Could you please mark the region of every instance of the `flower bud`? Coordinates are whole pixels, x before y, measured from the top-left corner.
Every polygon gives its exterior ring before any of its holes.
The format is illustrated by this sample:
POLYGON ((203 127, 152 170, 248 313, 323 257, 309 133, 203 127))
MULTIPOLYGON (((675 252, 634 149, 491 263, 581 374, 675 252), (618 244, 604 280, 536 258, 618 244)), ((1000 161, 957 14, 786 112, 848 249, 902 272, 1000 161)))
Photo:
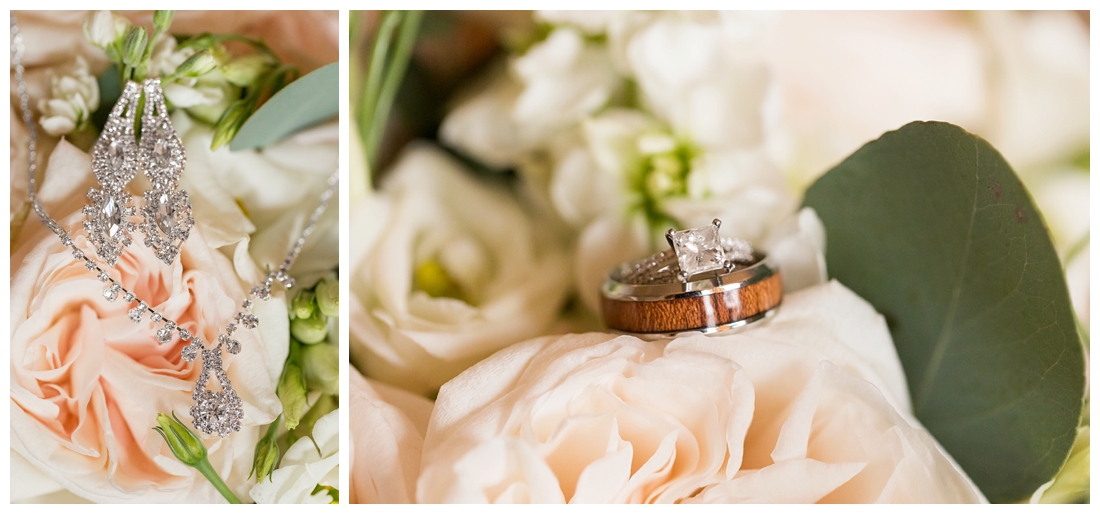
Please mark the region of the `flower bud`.
POLYGON ((264 436, 257 442, 254 453, 254 464, 248 478, 255 474, 258 482, 262 481, 266 476, 272 482, 271 475, 279 459, 280 454, 275 435, 278 424, 278 419, 277 421, 270 424, 264 436))
POLYGON ((207 451, 201 440, 177 418, 173 412, 171 418, 162 413, 158 413, 157 420, 159 426, 154 428, 164 439, 173 453, 180 462, 191 467, 198 466, 207 456, 207 451))
POLYGON ((321 279, 314 289, 316 300, 316 304, 322 313, 326 316, 333 318, 339 318, 339 282, 335 275, 330 275, 321 279))
POLYGON ((313 390, 320 390, 329 395, 337 395, 339 391, 339 354, 338 347, 333 344, 322 343, 304 346, 302 350, 302 366, 308 387, 313 390))
MULTIPOLYGON (((288 430, 292 430, 298 425, 307 403, 306 394, 306 384, 301 367, 292 359, 288 359, 281 376, 276 392, 282 405, 284 421, 288 430)), ((297 344, 292 341, 292 345, 297 344)))
POLYGON ((186 59, 175 71, 173 75, 180 77, 196 77, 204 75, 214 70, 219 63, 210 49, 205 49, 195 53, 186 59))
POLYGON ((153 17, 153 23, 155 32, 160 33, 166 32, 171 24, 174 16, 174 10, 155 10, 153 17))
POLYGON ((107 50, 128 33, 131 23, 125 18, 110 11, 102 10, 89 13, 83 24, 83 31, 86 39, 95 46, 107 50))
POLYGON ((316 308, 315 299, 315 295, 313 291, 305 290, 301 290, 292 302, 291 310, 294 318, 307 318, 312 316, 316 308))
POLYGON ((142 64, 148 39, 145 29, 141 27, 132 27, 129 32, 123 45, 122 58, 123 63, 129 66, 136 67, 142 64))
POLYGON ((291 335, 302 343, 309 344, 314 344, 325 340, 328 331, 327 320, 325 316, 318 311, 313 313, 312 317, 304 318, 297 318, 291 321, 290 326, 291 335))
POLYGON ((224 112, 215 125, 213 138, 211 146, 211 150, 215 150, 225 144, 229 143, 234 137, 249 116, 247 105, 244 100, 239 100, 230 105, 224 112))
POLYGON ((228 81, 238 86, 247 87, 255 85, 262 76, 266 74, 274 67, 275 63, 274 59, 267 54, 261 53, 257 53, 236 58, 225 64, 222 68, 222 72, 228 81))

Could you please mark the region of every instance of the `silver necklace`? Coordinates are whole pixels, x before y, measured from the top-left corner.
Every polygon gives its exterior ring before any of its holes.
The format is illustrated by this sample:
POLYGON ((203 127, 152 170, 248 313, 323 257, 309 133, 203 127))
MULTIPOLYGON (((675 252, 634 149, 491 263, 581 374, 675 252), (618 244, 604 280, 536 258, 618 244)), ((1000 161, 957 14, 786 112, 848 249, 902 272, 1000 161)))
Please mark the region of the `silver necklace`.
MULTIPOLYGON (((240 430, 243 417, 243 402, 235 391, 222 366, 222 348, 232 354, 238 354, 241 348, 240 343, 231 337, 239 325, 251 330, 255 328, 260 320, 251 311, 253 300, 245 299, 233 319, 220 332, 212 348, 207 349, 202 339, 152 307, 110 276, 101 266, 74 245, 71 235, 47 214, 36 193, 36 152, 37 132, 30 109, 22 62, 25 49, 15 16, 11 13, 12 57, 23 120, 29 131, 28 151, 29 199, 35 212, 43 223, 58 236, 65 247, 72 249, 72 256, 106 284, 103 295, 110 303, 121 297, 132 306, 127 315, 135 323, 140 323, 144 318, 153 323, 156 341, 161 344, 171 343, 176 336, 190 343, 181 350, 181 357, 189 363, 201 356, 203 365, 192 394, 193 405, 190 410, 195 427, 207 434, 217 434, 223 437, 240 430), (216 377, 222 390, 214 391, 206 389, 211 373, 216 377)), ((295 283, 289 272, 307 239, 315 229, 338 185, 338 170, 327 179, 328 187, 320 196, 319 202, 308 222, 281 264, 260 283, 251 288, 250 295, 258 300, 269 300, 272 288, 276 281, 289 290, 295 283)))

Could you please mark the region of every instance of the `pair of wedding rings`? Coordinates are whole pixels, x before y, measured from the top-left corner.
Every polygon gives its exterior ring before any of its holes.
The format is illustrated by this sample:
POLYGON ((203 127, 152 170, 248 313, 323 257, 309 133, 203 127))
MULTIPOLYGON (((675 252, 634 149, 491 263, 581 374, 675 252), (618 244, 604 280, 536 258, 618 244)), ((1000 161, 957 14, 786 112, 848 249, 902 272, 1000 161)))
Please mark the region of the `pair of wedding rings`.
POLYGON ((711 225, 679 231, 669 230, 666 237, 671 248, 643 259, 624 263, 610 273, 601 290, 601 307, 604 320, 611 330, 638 334, 671 335, 683 332, 715 333, 738 328, 767 317, 781 303, 783 290, 779 270, 763 253, 752 249, 748 242, 739 239, 719 237, 720 220, 715 219, 711 225))

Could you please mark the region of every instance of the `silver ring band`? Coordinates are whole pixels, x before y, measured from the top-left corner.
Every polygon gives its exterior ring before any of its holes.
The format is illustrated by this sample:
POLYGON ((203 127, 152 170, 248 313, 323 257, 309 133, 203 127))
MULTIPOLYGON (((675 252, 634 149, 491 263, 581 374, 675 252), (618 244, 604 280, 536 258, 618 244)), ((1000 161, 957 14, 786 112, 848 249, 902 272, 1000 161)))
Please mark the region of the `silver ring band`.
MULTIPOLYGON (((718 272, 709 277, 695 278, 685 283, 676 279, 678 268, 673 251, 665 251, 637 261, 625 263, 610 273, 601 290, 601 308, 605 322, 611 329, 624 332, 647 334, 672 334, 688 331, 711 333, 734 329, 764 318, 778 306, 782 298, 782 283, 778 268, 761 252, 753 252, 749 262, 742 261, 730 272, 718 272)), ((732 240, 722 239, 723 246, 732 240)))

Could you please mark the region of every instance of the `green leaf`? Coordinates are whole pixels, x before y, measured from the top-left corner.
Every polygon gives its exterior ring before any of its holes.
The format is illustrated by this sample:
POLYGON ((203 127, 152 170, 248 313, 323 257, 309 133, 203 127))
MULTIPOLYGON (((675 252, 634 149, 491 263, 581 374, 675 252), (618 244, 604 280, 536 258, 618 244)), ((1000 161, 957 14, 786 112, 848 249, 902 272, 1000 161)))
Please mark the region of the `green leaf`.
POLYGON ((259 108, 242 126, 230 144, 230 150, 236 151, 267 146, 303 129, 338 115, 339 109, 339 74, 338 63, 330 63, 296 80, 280 90, 259 108))
POLYGON ((1058 472, 1073 445, 1085 390, 1085 363, 1061 266, 1044 223, 1022 183, 998 152, 985 141, 947 123, 913 122, 866 145, 811 185, 803 202, 817 211, 827 231, 827 260, 830 274, 869 302, 885 316, 906 373, 916 415, 994 503, 1023 500, 1058 472))

